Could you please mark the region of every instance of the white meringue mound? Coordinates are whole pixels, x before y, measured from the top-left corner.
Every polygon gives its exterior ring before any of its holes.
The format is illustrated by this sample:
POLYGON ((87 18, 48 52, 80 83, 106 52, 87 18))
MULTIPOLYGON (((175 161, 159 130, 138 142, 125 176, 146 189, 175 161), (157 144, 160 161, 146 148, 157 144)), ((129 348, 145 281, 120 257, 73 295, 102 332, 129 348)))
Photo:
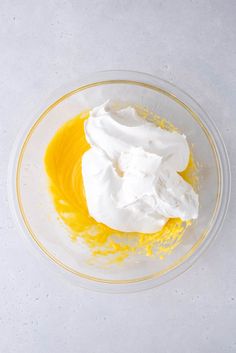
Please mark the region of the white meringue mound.
POLYGON ((188 164, 190 152, 186 137, 176 132, 170 132, 161 128, 139 116, 134 108, 130 107, 118 110, 112 109, 112 105, 109 101, 93 109, 84 125, 86 138, 91 147, 82 157, 82 173, 88 209, 90 214, 97 222, 102 223, 113 229, 126 232, 154 233, 160 230, 170 218, 180 218, 184 221, 197 218, 199 205, 198 196, 193 189, 178 173, 184 170, 188 164))

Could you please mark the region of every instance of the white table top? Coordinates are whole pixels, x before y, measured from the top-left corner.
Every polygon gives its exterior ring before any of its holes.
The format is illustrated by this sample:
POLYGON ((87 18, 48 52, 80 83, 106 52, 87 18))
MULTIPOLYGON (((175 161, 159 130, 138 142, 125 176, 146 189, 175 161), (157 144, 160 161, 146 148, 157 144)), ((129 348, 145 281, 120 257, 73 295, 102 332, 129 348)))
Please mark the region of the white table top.
POLYGON ((235 187, 236 167, 235 159, 236 143, 235 129, 236 99, 236 2, 232 0, 188 0, 178 1, 112 0, 88 1, 84 0, 16 1, 1 0, 0 5, 0 92, 1 96, 0 105, 1 126, 0 131, 0 207, 0 353, 23 353, 121 353, 125 352, 136 353, 209 353, 227 353, 236 352, 236 219, 235 215, 236 197, 235 187), (105 69, 132 69, 151 73, 175 83, 191 94, 207 111, 216 122, 225 140, 232 165, 233 186, 231 204, 224 226, 215 242, 190 270, 162 287, 139 293, 114 295, 92 292, 78 287, 47 271, 47 266, 32 255, 13 223, 8 207, 6 191, 6 171, 10 150, 19 130, 38 108, 42 106, 55 90, 66 82, 77 79, 82 74, 105 69))

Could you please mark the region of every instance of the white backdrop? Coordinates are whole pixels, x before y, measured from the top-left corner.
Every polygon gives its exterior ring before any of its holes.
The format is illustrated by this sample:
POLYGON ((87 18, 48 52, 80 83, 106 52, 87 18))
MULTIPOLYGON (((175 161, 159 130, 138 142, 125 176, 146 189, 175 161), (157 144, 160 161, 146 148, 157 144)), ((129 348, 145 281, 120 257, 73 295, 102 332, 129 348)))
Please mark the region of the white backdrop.
POLYGON ((231 160, 233 183, 236 176, 235 152, 236 148, 236 2, 232 0, 185 0, 181 1, 109 0, 92 1, 84 0, 40 0, 0 0, 0 138, 0 242, 0 353, 24 352, 29 353, 121 353, 125 352, 136 353, 209 353, 236 353, 236 234, 236 219, 235 215, 236 193, 233 185, 231 204, 224 226, 215 242, 190 270, 171 282, 159 288, 135 294, 115 295, 91 292, 77 287, 48 271, 47 266, 33 255, 13 224, 7 202, 6 183, 9 154, 18 131, 43 105, 58 87, 93 71, 108 69, 130 69, 148 72, 175 83, 188 92, 202 105, 216 122, 226 143, 231 160))

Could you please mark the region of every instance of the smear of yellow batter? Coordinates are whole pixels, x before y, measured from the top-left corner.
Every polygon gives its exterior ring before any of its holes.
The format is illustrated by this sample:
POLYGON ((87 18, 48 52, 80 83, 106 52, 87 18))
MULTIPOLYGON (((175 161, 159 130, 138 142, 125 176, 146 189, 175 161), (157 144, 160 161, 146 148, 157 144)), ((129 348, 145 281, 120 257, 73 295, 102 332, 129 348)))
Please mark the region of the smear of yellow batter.
MULTIPOLYGON (((125 233, 111 229, 105 225, 97 222, 90 216, 87 207, 83 185, 81 161, 84 152, 90 148, 86 140, 84 130, 84 122, 88 117, 90 113, 86 112, 79 115, 67 122, 58 130, 48 146, 45 156, 45 166, 49 181, 49 186, 55 208, 58 214, 70 231, 71 240, 76 241, 79 237, 85 242, 90 249, 93 256, 100 257, 106 256, 110 262, 118 262, 122 261, 132 253, 145 254, 148 256, 158 255, 161 259, 166 255, 171 253, 181 241, 185 230, 192 222, 183 222, 180 218, 170 219, 161 230, 153 234, 133 233, 125 233)), ((181 174, 184 179, 195 187, 198 182, 196 164, 191 154, 188 167, 181 174)), ((139 112, 144 118, 148 117, 158 125, 163 128, 170 130, 177 130, 174 126, 153 113, 151 114, 139 108, 139 112)))

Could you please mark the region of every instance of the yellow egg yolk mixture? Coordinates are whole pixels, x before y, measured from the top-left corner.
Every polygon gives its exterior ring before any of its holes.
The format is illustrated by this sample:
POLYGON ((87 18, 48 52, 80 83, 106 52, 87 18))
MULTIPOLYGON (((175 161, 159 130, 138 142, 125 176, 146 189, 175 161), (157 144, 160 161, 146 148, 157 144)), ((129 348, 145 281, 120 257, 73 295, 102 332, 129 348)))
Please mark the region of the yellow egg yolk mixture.
MULTIPOLYGON (((180 218, 170 219, 161 230, 153 234, 133 233, 126 233, 114 230, 103 224, 97 222, 89 215, 83 186, 82 169, 82 156, 90 147, 86 140, 84 129, 84 121, 88 118, 89 113, 85 112, 66 122, 56 133, 50 142, 47 148, 44 161, 47 175, 49 180, 49 187, 55 208, 60 218, 68 228, 72 241, 76 241, 79 237, 85 242, 91 251, 92 257, 107 257, 109 262, 119 262, 123 260, 133 253, 140 254, 144 254, 148 256, 158 256, 162 259, 166 255, 171 253, 181 241, 185 230, 191 223, 191 221, 183 222, 180 218)), ((183 178, 195 188, 197 184, 197 168, 191 153, 188 167, 184 172, 180 173, 183 178)), ((170 130, 176 130, 174 126, 169 123, 165 120, 153 115, 153 121, 161 127, 170 130)), ((140 113, 145 118, 147 115, 143 109, 140 113)))

